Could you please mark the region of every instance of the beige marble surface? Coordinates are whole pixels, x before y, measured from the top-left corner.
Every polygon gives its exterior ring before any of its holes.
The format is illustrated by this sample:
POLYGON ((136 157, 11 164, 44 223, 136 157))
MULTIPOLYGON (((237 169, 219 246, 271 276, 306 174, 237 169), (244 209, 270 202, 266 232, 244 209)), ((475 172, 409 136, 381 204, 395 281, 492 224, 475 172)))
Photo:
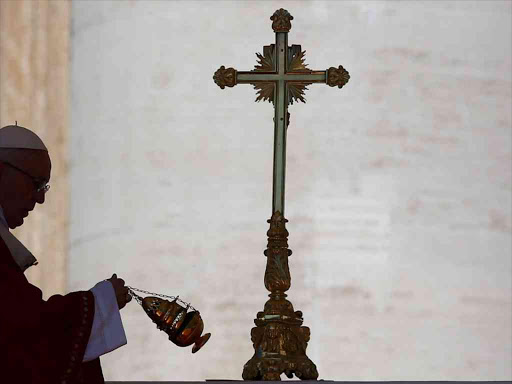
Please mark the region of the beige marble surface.
POLYGON ((16 228, 13 232, 31 251, 39 261, 38 265, 27 270, 26 275, 29 281, 42 290, 44 300, 55 294, 63 294, 67 288, 67 260, 69 248, 69 186, 68 174, 69 156, 68 152, 69 116, 69 61, 70 19, 71 3, 67 1, 26 0, 0 1, 0 127, 17 123, 30 129, 40 136, 48 148, 52 162, 51 187, 47 194, 45 203, 36 207, 25 220, 23 226, 16 228))
POLYGON ((263 285, 267 221, 271 214, 273 111, 270 103, 254 103, 256 92, 246 84, 222 91, 211 78, 220 65, 251 71, 263 46, 275 42, 269 18, 281 6, 294 16, 288 44, 302 44, 309 69, 322 70, 341 64, 350 71, 351 80, 343 90, 315 84, 306 93, 307 104, 292 105, 287 150, 286 216, 290 235, 292 286, 288 296, 311 330, 308 354, 320 370, 320 378, 335 380, 511 380, 511 281, 511 2, 472 1, 456 2, 271 1, 231 2, 73 1, 72 6, 71 105, 71 206, 69 290, 85 289, 115 272, 132 286, 160 293, 179 295, 200 310, 212 338, 197 355, 169 343, 134 302, 121 312, 129 344, 101 358, 106 380, 170 380, 241 379, 242 366, 254 354, 249 332, 268 295, 263 285))

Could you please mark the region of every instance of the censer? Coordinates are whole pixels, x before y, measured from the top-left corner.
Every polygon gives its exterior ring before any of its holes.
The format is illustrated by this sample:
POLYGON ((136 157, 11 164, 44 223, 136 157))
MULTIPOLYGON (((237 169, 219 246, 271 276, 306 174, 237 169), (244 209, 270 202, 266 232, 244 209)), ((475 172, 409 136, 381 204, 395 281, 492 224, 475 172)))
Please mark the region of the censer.
POLYGON ((178 346, 182 347, 186 347, 193 344, 192 353, 197 352, 209 339, 211 335, 209 332, 201 336, 204 328, 204 324, 199 312, 193 307, 179 298, 179 296, 170 296, 153 293, 128 286, 126 286, 130 294, 142 307, 146 313, 154 322, 159 330, 163 331, 169 336, 169 340, 178 346), (143 298, 137 295, 134 291, 155 295, 143 298), (164 298, 172 299, 170 301, 164 298))

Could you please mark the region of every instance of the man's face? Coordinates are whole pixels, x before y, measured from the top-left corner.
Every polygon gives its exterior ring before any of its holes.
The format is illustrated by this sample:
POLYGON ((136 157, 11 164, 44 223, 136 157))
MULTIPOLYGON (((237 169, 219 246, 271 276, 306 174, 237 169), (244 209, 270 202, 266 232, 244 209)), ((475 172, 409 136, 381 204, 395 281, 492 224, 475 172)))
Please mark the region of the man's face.
MULTIPOLYGON (((44 190, 37 192, 32 178, 16 169, 4 163, 0 163, 0 202, 9 228, 13 229, 24 224, 24 219, 34 207, 36 203, 42 204, 45 200, 45 194, 44 190)), ((20 156, 12 162, 13 165, 22 170, 36 179, 50 181, 51 165, 50 158, 47 151, 33 150, 22 150, 20 156)))

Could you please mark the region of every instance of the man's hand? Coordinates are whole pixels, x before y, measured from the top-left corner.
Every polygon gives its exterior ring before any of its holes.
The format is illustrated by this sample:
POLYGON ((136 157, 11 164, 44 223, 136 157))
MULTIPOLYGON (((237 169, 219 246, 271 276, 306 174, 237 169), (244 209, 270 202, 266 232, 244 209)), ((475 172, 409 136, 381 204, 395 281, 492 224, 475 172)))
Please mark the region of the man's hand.
POLYGON ((132 300, 131 295, 127 292, 129 292, 127 287, 125 287, 125 282, 123 279, 117 278, 117 274, 113 274, 111 278, 106 280, 112 283, 114 289, 119 309, 124 308, 126 304, 132 300))

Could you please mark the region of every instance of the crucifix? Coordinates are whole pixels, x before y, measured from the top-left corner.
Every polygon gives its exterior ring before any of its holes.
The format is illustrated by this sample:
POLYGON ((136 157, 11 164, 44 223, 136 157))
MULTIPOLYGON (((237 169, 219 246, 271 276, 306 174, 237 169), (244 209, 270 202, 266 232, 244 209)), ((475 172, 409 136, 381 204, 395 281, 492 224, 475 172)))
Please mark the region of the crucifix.
POLYGON ((264 253, 267 258, 264 283, 270 298, 264 305, 264 311, 258 312, 254 321, 256 326, 251 331, 251 338, 255 352, 253 356, 244 366, 242 376, 243 380, 280 380, 281 372, 291 379, 294 375, 303 380, 317 380, 318 374, 316 366, 305 354, 310 335, 310 329, 303 325, 302 311, 295 311, 285 292, 291 287, 291 281, 288 258, 293 253, 288 247, 287 239, 289 234, 285 227, 284 206, 286 151, 286 134, 290 119, 288 104, 293 104, 293 100, 305 102, 303 95, 307 85, 321 83, 341 88, 349 81, 350 75, 341 65, 337 68, 333 67, 322 71, 314 71, 306 68, 304 61, 305 51, 301 51, 301 45, 288 46, 288 36, 293 18, 288 11, 281 8, 270 17, 275 35, 275 44, 264 46, 262 55, 257 53, 258 64, 253 71, 240 71, 222 66, 215 72, 213 79, 222 89, 240 84, 252 84, 258 91, 258 96, 255 101, 266 100, 274 104, 274 147, 272 215, 267 221, 270 225, 267 248, 264 253))

